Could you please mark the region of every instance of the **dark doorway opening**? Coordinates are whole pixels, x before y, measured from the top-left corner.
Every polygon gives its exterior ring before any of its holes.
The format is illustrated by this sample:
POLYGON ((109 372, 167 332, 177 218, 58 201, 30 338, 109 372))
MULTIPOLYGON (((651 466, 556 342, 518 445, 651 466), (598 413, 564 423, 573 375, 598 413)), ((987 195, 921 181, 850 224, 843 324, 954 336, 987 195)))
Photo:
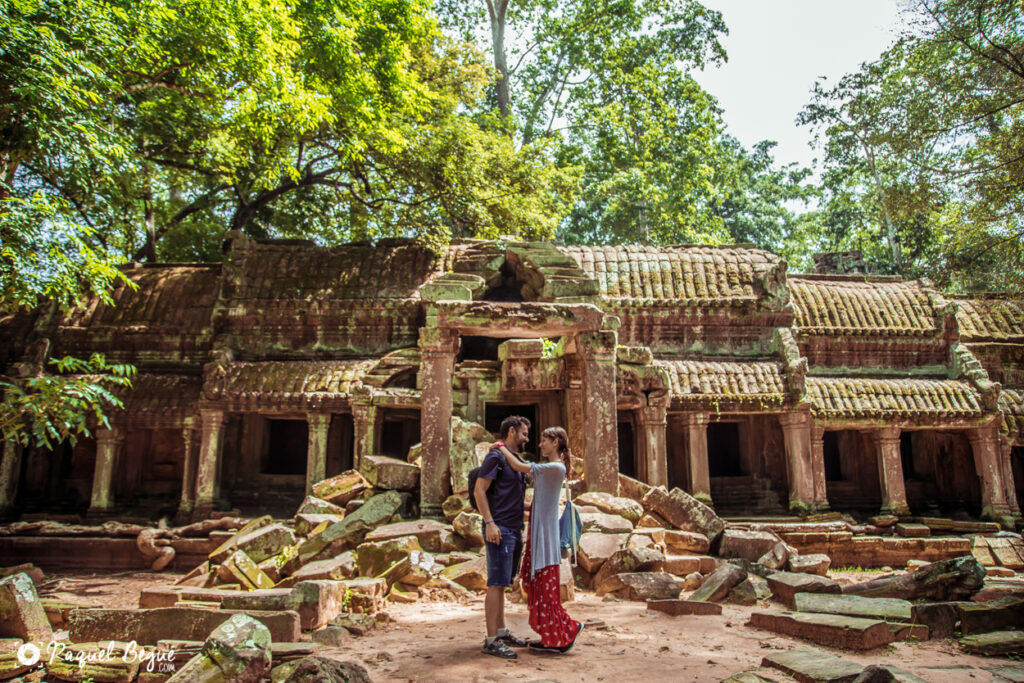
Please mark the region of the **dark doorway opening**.
POLYGON ((403 460, 407 459, 410 447, 420 441, 420 413, 416 410, 403 410, 389 409, 384 412, 381 429, 380 442, 380 451, 383 455, 403 460))
POLYGON ((633 424, 631 420, 620 420, 617 422, 618 448, 618 469, 620 473, 632 478, 638 478, 635 453, 635 433, 633 424))
POLYGON ((505 340, 501 338, 488 337, 482 336, 462 336, 459 353, 455 362, 460 362, 469 360, 484 361, 495 361, 499 360, 498 353, 498 346, 505 340))
POLYGON ((918 479, 915 467, 913 441, 911 432, 901 432, 900 437, 900 451, 903 474, 905 480, 918 479))
POLYGON ((266 449, 261 460, 263 474, 288 475, 301 475, 306 473, 308 441, 308 423, 303 420, 281 419, 266 419, 266 449))
POLYGON ((707 430, 707 443, 709 463, 709 474, 711 478, 720 477, 733 477, 744 476, 741 460, 739 424, 715 422, 708 425, 707 430))
POLYGON ((839 445, 839 432, 833 431, 825 431, 823 437, 823 454, 825 477, 826 481, 844 481, 839 445))
POLYGON ((512 415, 516 415, 527 418, 530 422, 529 440, 523 448, 523 452, 535 455, 539 453, 538 449, 540 428, 536 419, 537 408, 535 404, 506 404, 488 403, 485 407, 485 428, 496 436, 501 437, 500 426, 504 419, 512 415))
POLYGON ((354 462, 354 422, 351 414, 334 414, 331 420, 326 468, 326 476, 331 477, 353 468, 354 462))
POLYGON ((522 283, 517 279, 515 270, 506 260, 502 265, 499 272, 500 280, 497 284, 489 289, 483 296, 483 300, 487 301, 504 302, 520 302, 524 300, 522 293, 522 283))
POLYGON ((1024 503, 1024 447, 1012 447, 1010 453, 1011 464, 1018 504, 1024 503))

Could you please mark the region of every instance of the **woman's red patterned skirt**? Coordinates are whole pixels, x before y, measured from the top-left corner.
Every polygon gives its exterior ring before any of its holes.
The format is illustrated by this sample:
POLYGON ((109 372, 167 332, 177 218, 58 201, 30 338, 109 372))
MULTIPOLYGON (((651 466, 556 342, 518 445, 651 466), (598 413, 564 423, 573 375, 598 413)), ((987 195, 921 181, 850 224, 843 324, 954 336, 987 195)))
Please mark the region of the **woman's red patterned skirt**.
POLYGON ((527 539, 521 570, 522 583, 528 597, 530 627, 541 636, 541 643, 547 647, 562 647, 571 643, 579 631, 580 623, 572 619, 562 606, 560 598, 559 581, 559 565, 552 565, 539 570, 531 576, 531 541, 527 539))

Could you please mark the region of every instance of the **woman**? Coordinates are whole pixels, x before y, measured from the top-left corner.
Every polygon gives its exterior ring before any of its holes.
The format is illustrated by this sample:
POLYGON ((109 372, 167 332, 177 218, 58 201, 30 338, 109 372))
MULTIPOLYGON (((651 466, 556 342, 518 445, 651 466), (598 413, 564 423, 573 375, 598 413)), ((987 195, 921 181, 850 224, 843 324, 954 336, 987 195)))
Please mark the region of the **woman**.
POLYGON ((566 431, 560 427, 550 427, 541 434, 540 443, 541 456, 548 462, 538 463, 525 463, 502 444, 495 444, 515 471, 532 474, 534 482, 534 493, 530 516, 530 528, 520 574, 528 597, 530 627, 541 636, 541 641, 529 643, 529 647, 537 651, 565 653, 571 649, 583 628, 583 624, 570 618, 561 604, 559 586, 561 555, 559 529, 559 511, 560 493, 569 460, 569 450, 566 431))

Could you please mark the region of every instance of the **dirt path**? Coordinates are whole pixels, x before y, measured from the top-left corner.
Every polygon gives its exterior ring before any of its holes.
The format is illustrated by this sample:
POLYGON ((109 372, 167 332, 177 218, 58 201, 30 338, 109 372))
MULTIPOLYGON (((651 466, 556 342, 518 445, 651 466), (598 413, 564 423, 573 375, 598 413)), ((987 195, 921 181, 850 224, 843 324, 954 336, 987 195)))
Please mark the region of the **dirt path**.
MULTIPOLYGON (((480 654, 483 636, 483 600, 475 597, 464 603, 422 603, 387 607, 392 623, 363 637, 350 639, 343 647, 322 648, 322 655, 363 662, 376 682, 399 681, 595 681, 655 683, 665 681, 719 681, 738 671, 758 666, 764 654, 772 650, 804 647, 809 644, 744 626, 754 608, 724 605, 722 616, 674 617, 646 610, 643 603, 604 600, 591 593, 577 592, 577 600, 566 606, 572 616, 594 624, 584 631, 575 649, 567 655, 543 655, 520 649, 518 661, 505 661, 480 654)), ((928 681, 951 683, 999 680, 985 670, 1008 662, 1003 659, 988 659, 962 654, 953 641, 940 640, 917 644, 899 644, 866 654, 836 651, 832 653, 857 662, 894 664, 928 681)), ((114 575, 60 575, 45 583, 43 593, 99 606, 126 607, 137 605, 138 593, 145 587, 173 582, 175 574, 126 573, 114 575)), ((507 604, 507 621, 515 633, 531 638, 525 605, 507 604)))

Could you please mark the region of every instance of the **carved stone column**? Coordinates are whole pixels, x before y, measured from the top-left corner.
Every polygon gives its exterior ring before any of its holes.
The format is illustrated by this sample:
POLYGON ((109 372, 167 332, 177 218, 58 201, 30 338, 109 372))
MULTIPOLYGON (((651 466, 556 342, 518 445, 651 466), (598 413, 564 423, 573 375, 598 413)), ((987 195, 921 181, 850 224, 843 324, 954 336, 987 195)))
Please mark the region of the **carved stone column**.
POLYGON ((370 403, 354 403, 352 407, 354 439, 353 468, 357 470, 361 467, 363 456, 374 455, 379 440, 380 408, 370 403))
POLYGON ((805 413, 783 413, 778 418, 783 431, 787 470, 787 478, 789 489, 789 509, 794 512, 805 513, 814 508, 814 477, 811 454, 810 417, 805 413))
POLYGON ((973 451, 976 470, 981 481, 982 499, 982 515, 986 518, 1006 524, 1011 524, 1014 517, 1020 515, 1019 510, 1012 510, 1006 499, 1003 481, 1003 469, 1000 462, 998 423, 993 424, 968 432, 968 437, 973 451))
POLYGON ((96 433, 97 449, 89 513, 106 513, 113 507, 113 479, 116 469, 118 453, 124 438, 123 434, 117 429, 99 428, 96 433))
POLYGON ((452 400, 452 386, 455 358, 458 346, 458 338, 449 332, 437 329, 426 328, 420 330, 421 370, 421 512, 424 517, 435 517, 442 514, 441 507, 450 492, 450 463, 452 400))
POLYGON ((205 518, 213 509, 219 486, 220 461, 223 444, 223 438, 225 415, 223 411, 215 410, 201 410, 201 441, 196 480, 196 496, 194 518, 205 518))
POLYGON ((183 472, 181 497, 177 517, 180 522, 184 522, 190 519, 195 506, 196 494, 197 457, 196 450, 197 445, 196 432, 196 417, 186 417, 182 433, 184 450, 183 461, 183 472))
POLYGON ((703 413, 690 413, 684 416, 687 428, 687 452, 690 487, 690 494, 706 503, 711 503, 711 495, 709 469, 707 437, 707 427, 710 420, 709 414, 703 413))
POLYGON ((810 429, 811 457, 811 464, 813 483, 813 490, 814 506, 817 511, 829 510, 824 461, 824 444, 823 439, 825 427, 813 424, 810 429))
POLYGON ((326 468, 328 440, 331 415, 326 413, 312 413, 307 416, 308 430, 306 487, 307 496, 312 492, 313 485, 326 478, 326 468))
POLYGON ((22 446, 15 441, 7 441, 0 444, 3 450, 0 456, 0 519, 9 516, 13 511, 16 500, 21 468, 22 446))
POLYGON ((667 486, 668 482, 666 446, 666 433, 667 429, 666 408, 662 405, 649 405, 637 411, 641 437, 646 477, 646 483, 655 486, 667 486))
POLYGON ((1019 501, 1017 497, 1016 487, 1012 464, 1012 450, 1013 446, 1011 442, 1004 438, 1000 438, 1000 464, 1002 472, 1002 481, 1006 502, 1012 512, 1018 519, 1020 516, 1020 510, 1019 501))
POLYGON ((583 449, 584 467, 587 490, 618 494, 618 455, 616 399, 616 371, 615 352, 617 336, 614 331, 604 330, 593 334, 579 336, 578 344, 582 359, 583 421, 583 449))
POLYGON ((903 515, 910 515, 909 507, 907 502, 900 450, 900 428, 884 428, 876 430, 873 434, 873 441, 876 451, 882 500, 881 511, 886 514, 903 515))

